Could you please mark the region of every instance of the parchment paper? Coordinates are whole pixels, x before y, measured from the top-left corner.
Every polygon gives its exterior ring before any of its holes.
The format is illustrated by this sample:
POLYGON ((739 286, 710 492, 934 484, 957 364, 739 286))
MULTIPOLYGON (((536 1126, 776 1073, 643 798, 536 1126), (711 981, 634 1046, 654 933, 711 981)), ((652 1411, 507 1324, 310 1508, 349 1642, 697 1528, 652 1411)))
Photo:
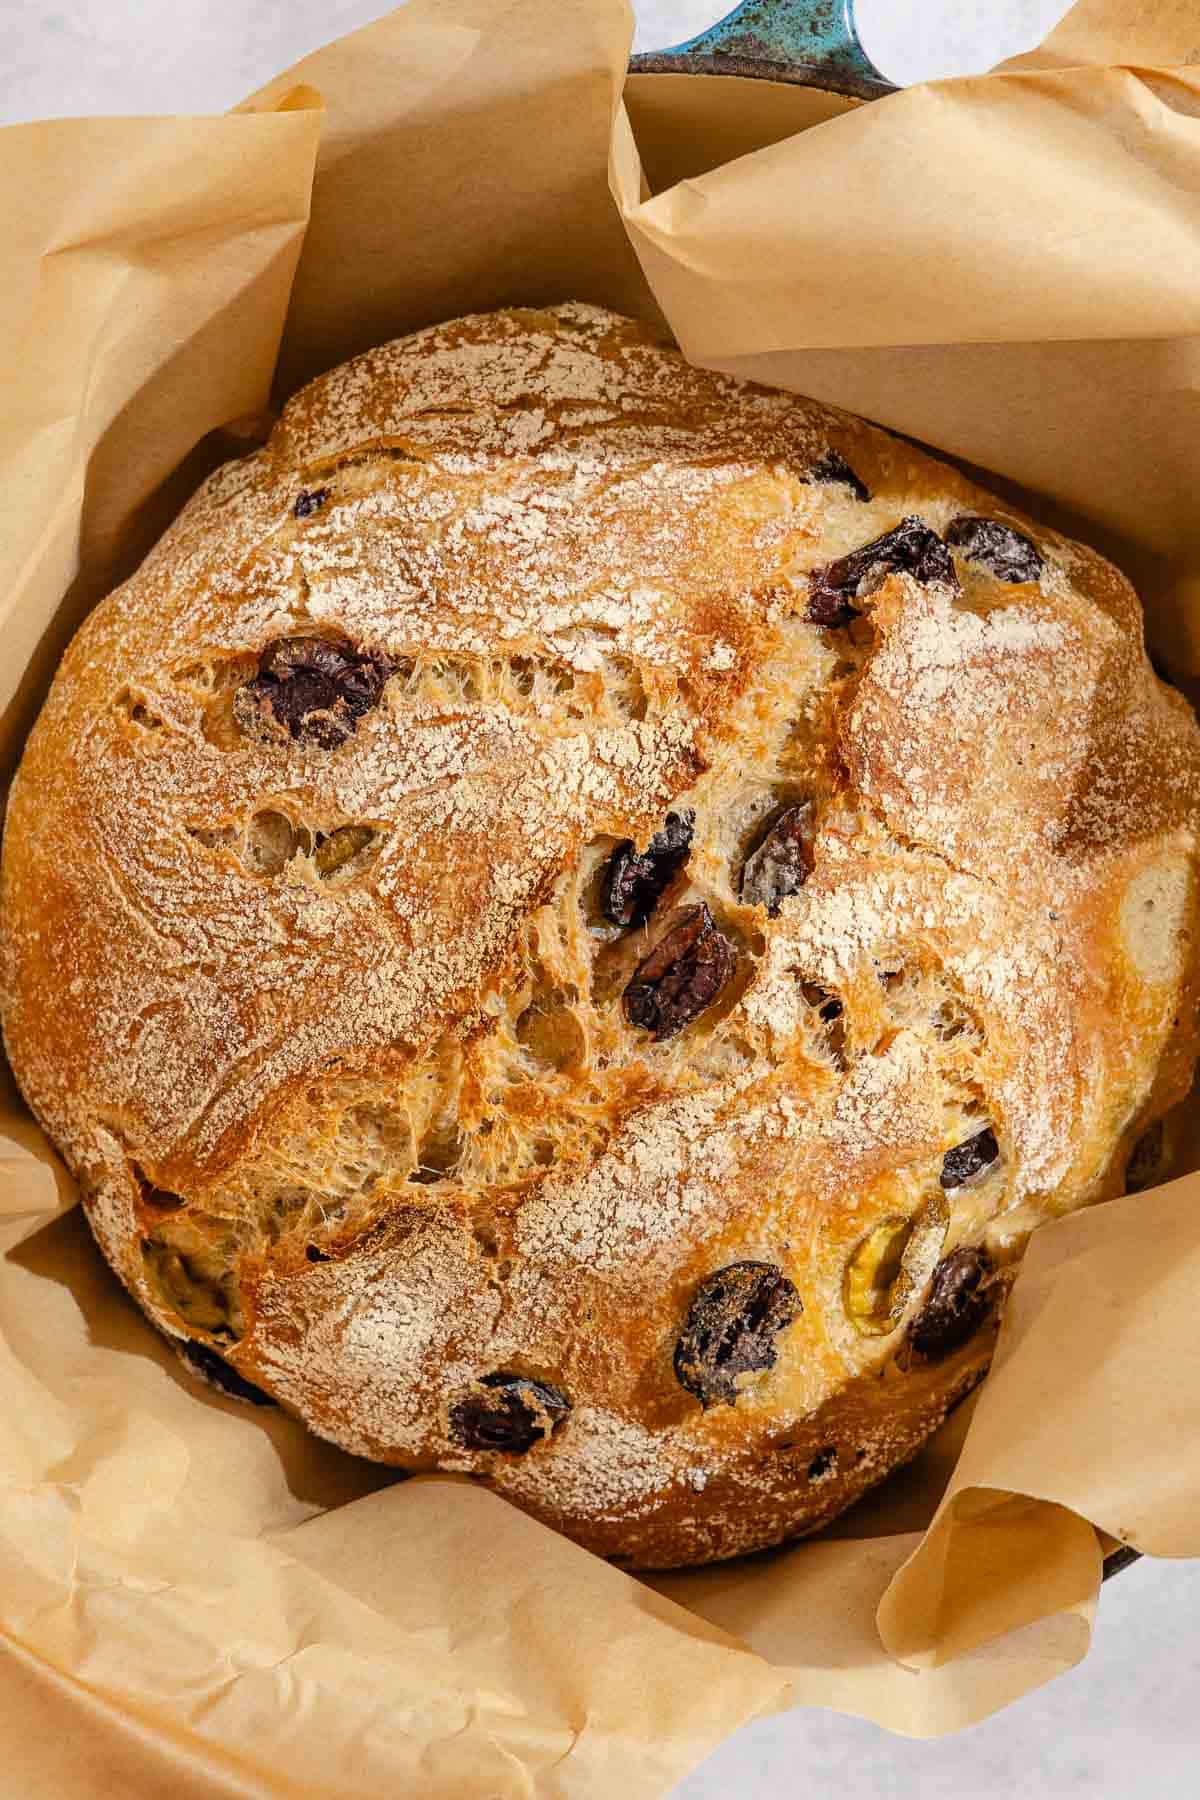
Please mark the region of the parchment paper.
MULTIPOLYGON (((1181 673, 1200 672, 1200 431, 1200 82, 1191 5, 1078 7, 1039 52, 990 77, 934 84, 862 108, 740 81, 638 76, 620 101, 632 22, 619 0, 414 0, 406 9, 304 61, 227 118, 61 122, 0 132, 4 418, 0 425, 0 747, 10 766, 63 643, 87 606, 130 569, 190 486, 302 380, 371 342, 476 307, 579 296, 668 320, 691 356, 818 394, 929 441, 1122 555, 1148 592, 1156 641, 1181 673)), ((1120 1539, 1159 1555, 1200 1555, 1200 1366, 1192 1301, 1200 1275, 1200 1176, 1043 1228, 1028 1253, 988 1382, 917 1461, 818 1540, 738 1564, 642 1582, 607 1567, 464 1480, 399 1481, 311 1439, 289 1419, 199 1391, 121 1293, 90 1242, 71 1185, 9 1089, 0 1154, 0 1716, 24 1721, 5 1741, 0 1792, 17 1796, 419 1795, 607 1799, 658 1795, 741 1721, 771 1706, 828 1705, 918 1735, 973 1722, 1080 1660, 1092 1629, 1103 1546, 1120 1539)))

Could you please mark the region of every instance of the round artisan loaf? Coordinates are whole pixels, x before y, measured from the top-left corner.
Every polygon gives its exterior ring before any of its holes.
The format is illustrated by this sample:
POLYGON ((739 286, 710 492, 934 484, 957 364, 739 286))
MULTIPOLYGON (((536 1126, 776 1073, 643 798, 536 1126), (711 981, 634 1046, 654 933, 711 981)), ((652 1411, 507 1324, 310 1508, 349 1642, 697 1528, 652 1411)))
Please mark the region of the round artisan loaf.
POLYGON ((318 380, 290 402, 266 447, 210 478, 135 576, 94 611, 65 657, 13 788, 3 856, 3 1016, 9 1056, 28 1101, 80 1180, 95 1236, 132 1294, 201 1373, 252 1398, 272 1397, 346 1449, 410 1469, 466 1471, 598 1552, 644 1567, 705 1562, 818 1527, 913 1452, 985 1371, 1016 1260, 1038 1221, 1157 1178, 1164 1116, 1187 1093, 1197 1046, 1196 833, 1200 815, 1200 734, 1185 701, 1151 673, 1134 592, 1101 557, 1027 521, 915 448, 837 412, 692 368, 647 328, 585 305, 471 317, 374 350, 318 380))

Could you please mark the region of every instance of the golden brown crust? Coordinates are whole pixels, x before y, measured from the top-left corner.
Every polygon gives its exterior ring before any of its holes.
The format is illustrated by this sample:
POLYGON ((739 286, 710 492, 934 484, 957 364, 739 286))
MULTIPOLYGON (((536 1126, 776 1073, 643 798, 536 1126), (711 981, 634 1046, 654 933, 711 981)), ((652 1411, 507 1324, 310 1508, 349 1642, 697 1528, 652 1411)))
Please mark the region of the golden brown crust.
POLYGON ((23 1092, 81 1180, 95 1235, 131 1291, 168 1335, 203 1345, 346 1448, 412 1468, 466 1469, 597 1551, 650 1567, 709 1560, 815 1528, 910 1454, 987 1367, 1002 1298, 1030 1228, 1046 1216, 1122 1191, 1131 1146, 1187 1092, 1196 1055, 1199 734, 1189 708, 1151 673, 1129 584, 1093 552, 1034 526, 911 446, 820 406, 692 369, 644 328, 587 306, 467 318, 368 353, 297 395, 265 448, 210 479, 134 578, 96 609, 66 655, 14 785, 4 846, 0 983, 7 1046, 23 1092), (874 572, 842 624, 810 621, 810 575, 916 514, 938 534, 966 515, 1004 521, 1036 543, 1042 566, 1004 580, 961 541, 951 575, 874 572), (332 746, 295 741, 245 696, 270 645, 317 636, 389 677, 332 746), (713 1003, 659 1042, 622 993, 675 912, 704 902, 719 934, 713 1003), (645 848, 670 811, 694 814, 691 840, 648 918, 623 926, 604 916, 604 879, 621 840, 645 848), (956 1249, 966 1254, 965 1339, 934 1355, 913 1325, 956 1249), (765 830, 796 806, 789 892, 740 883, 765 830), (991 1127, 999 1157, 944 1188, 945 1153, 991 1127))

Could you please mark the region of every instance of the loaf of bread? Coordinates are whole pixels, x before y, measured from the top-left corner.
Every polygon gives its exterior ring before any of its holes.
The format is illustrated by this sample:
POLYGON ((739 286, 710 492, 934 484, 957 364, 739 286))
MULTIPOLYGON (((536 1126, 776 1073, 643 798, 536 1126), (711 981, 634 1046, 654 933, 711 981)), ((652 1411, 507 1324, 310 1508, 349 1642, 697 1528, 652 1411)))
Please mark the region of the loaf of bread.
POLYGON ((839 412, 693 368, 648 328, 582 304, 467 318, 379 348, 320 378, 288 404, 267 445, 210 478, 137 573, 93 612, 65 656, 13 786, 3 850, 1 986, 7 1052, 26 1098, 79 1181, 95 1237, 131 1293, 199 1375, 249 1399, 273 1399, 347 1450, 410 1470, 466 1472, 595 1551, 636 1567, 702 1563, 813 1530, 910 1456, 984 1373, 1021 1251, 1038 1222, 1157 1179, 1197 1053, 1199 730, 1186 702, 1151 671, 1135 593, 1102 557, 1024 518, 912 446, 839 412))

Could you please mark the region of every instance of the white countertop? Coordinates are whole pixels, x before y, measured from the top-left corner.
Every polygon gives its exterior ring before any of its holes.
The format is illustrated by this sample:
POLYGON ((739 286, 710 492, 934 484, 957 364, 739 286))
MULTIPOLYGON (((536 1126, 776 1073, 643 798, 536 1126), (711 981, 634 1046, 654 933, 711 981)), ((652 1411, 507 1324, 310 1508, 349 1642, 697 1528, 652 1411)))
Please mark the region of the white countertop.
MULTIPOLYGON (((1137 1564, 1104 1589, 1095 1650, 1083 1666, 971 1731, 934 1744, 906 1742, 857 1721, 818 1711, 797 1712, 746 1727, 677 1790, 676 1800, 893 1800, 916 1794, 923 1800, 1134 1800, 1183 1800, 1200 1792, 1200 1566, 1200 1562, 1137 1564)), ((391 9, 384 0, 0 0, 0 122, 64 115, 222 110, 309 50, 391 9)), ((1036 42, 1065 7, 1049 0, 857 0, 863 42, 880 68, 898 82, 981 69, 1036 42)), ((730 0, 636 0, 642 49, 682 40, 733 7, 730 0)))

